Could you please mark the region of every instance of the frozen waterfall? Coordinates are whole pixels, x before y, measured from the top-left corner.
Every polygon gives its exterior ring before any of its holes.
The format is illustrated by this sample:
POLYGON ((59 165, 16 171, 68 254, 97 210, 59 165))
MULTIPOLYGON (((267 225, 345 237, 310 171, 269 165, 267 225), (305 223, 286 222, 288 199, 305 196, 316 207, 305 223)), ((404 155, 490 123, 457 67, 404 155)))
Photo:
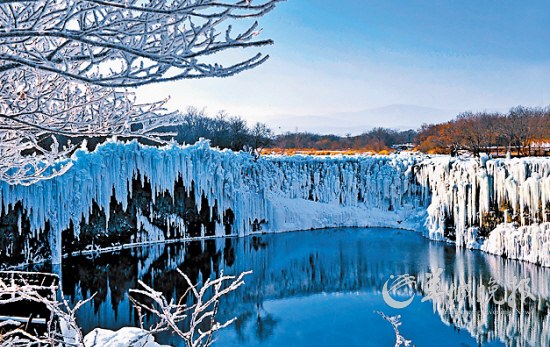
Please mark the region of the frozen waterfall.
MULTIPOLYGON (((267 156, 257 159, 248 154, 210 148, 208 142, 203 141, 191 146, 147 147, 133 142, 126 144, 112 141, 101 145, 92 153, 79 149, 72 158, 72 167, 63 175, 27 186, 0 184, 0 198, 2 205, 0 224, 9 225, 5 232, 21 239, 20 246, 10 246, 8 237, 1 241, 4 248, 0 257, 8 257, 18 248, 25 256, 25 261, 37 261, 37 245, 47 238, 49 252, 41 252, 58 264, 69 245, 84 241, 81 228, 94 223, 93 233, 106 238, 113 233, 113 225, 133 230, 126 243, 160 242, 190 237, 242 236, 260 232, 276 232, 317 228, 352 226, 364 227, 371 226, 398 227, 422 231, 428 238, 455 242, 458 247, 476 248, 496 254, 550 266, 550 158, 532 158, 505 160, 469 159, 465 160, 417 155, 310 157, 306 156, 267 156), (201 231, 191 235, 191 227, 201 231)), ((91 244, 70 248, 82 251, 105 247, 100 238, 92 238, 91 244)))

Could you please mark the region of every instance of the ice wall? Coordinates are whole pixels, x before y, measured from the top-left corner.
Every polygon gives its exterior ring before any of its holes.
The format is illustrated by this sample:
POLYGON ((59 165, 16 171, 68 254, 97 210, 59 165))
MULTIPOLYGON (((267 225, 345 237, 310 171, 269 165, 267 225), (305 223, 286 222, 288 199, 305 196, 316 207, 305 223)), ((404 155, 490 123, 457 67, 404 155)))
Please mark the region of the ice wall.
MULTIPOLYGON (((335 226, 397 226, 409 216, 401 211, 415 212, 418 205, 418 186, 414 184, 411 168, 417 161, 415 156, 314 158, 310 157, 265 157, 257 160, 251 155, 211 149, 207 141, 185 147, 174 146, 161 148, 142 146, 134 142, 129 144, 110 142, 100 146, 95 152, 78 151, 73 157, 71 169, 63 175, 28 186, 14 186, 0 183, 0 196, 4 213, 19 201, 26 210, 30 225, 29 238, 40 239, 47 228, 53 261, 59 263, 62 256, 62 232, 72 227, 75 237, 79 236, 80 221, 88 222, 95 202, 105 214, 105 224, 109 223, 109 213, 113 199, 126 210, 132 197, 132 180, 150 181, 152 205, 162 193, 174 198, 175 182, 181 180, 187 192, 193 192, 197 209, 201 211, 201 205, 205 198, 210 208, 216 207, 218 214, 231 209, 233 216, 232 234, 242 236, 257 231, 268 232, 297 230, 335 226)), ((144 230, 135 239, 140 242, 157 242, 165 239, 160 230, 146 219, 160 216, 144 216, 141 211, 132 211, 138 218, 137 227, 144 230)), ((182 216, 165 216, 164 224, 171 228, 179 228, 184 236, 187 226, 182 216)), ((217 218, 214 236, 225 236, 222 218, 217 218)))
POLYGON ((457 246, 484 250, 490 253, 550 266, 550 158, 532 158, 487 160, 487 158, 462 160, 446 157, 440 157, 433 159, 424 159, 416 169, 418 183, 427 188, 433 197, 428 210, 425 235, 431 239, 440 240, 453 240, 457 246))
MULTIPOLYGON (((19 233, 26 233, 31 240, 42 240, 47 231, 52 259, 56 264, 61 261, 65 241, 62 236, 67 229, 78 238, 82 221, 89 224, 95 203, 105 214, 105 228, 116 221, 109 220, 113 202, 128 210, 133 197, 133 181, 150 184, 152 206, 162 196, 175 197, 176 182, 182 182, 187 194, 194 194, 194 203, 198 211, 206 201, 215 226, 214 235, 206 235, 206 230, 201 230, 201 236, 226 236, 225 213, 231 211, 231 235, 242 236, 257 232, 276 232, 331 227, 358 226, 398 227, 419 230, 432 239, 456 242, 457 247, 475 248, 496 254, 550 266, 550 158, 534 158, 506 160, 434 158, 418 155, 314 157, 306 156, 268 156, 257 159, 248 154, 211 149, 205 140, 192 146, 147 147, 134 143, 107 142, 92 153, 80 150, 73 156, 71 169, 61 176, 27 186, 16 186, 0 183, 0 198, 4 214, 19 202, 29 222, 21 223, 21 210, 17 219, 19 233)), ((137 217, 136 230, 131 242, 161 242, 176 236, 188 236, 189 221, 185 213, 153 215, 134 207, 129 213, 137 217)))

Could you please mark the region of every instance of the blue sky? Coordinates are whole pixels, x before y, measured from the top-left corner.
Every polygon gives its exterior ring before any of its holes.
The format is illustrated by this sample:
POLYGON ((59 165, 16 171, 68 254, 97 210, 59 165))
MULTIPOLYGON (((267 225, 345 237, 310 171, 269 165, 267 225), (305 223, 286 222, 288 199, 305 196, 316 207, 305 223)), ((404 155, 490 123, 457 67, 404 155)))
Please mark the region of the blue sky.
MULTIPOLYGON (((477 0, 445 1, 411 0, 405 1, 361 0, 288 0, 260 21, 263 36, 273 38, 276 45, 261 50, 271 55, 271 59, 261 67, 227 79, 184 81, 155 86, 139 92, 145 99, 172 95, 170 106, 181 110, 192 104, 213 113, 221 109, 233 114, 240 114, 251 122, 299 118, 303 116, 327 116, 349 112, 355 112, 397 104, 422 106, 441 110, 441 120, 445 120, 462 110, 505 110, 517 104, 550 105, 550 1, 477 0)), ((254 55, 256 50, 238 50, 231 55, 254 55)), ((413 115, 418 125, 427 120, 420 115, 413 115)), ((369 120, 376 127, 376 120, 369 120)))

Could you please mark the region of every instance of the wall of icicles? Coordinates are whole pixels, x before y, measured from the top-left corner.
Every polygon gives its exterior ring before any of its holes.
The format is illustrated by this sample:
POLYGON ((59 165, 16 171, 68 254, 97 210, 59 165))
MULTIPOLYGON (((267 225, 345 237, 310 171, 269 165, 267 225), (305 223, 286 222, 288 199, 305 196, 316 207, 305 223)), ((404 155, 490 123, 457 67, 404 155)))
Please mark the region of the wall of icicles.
POLYGON ((157 148, 131 143, 108 142, 93 152, 78 151, 71 160, 72 167, 63 175, 27 186, 0 183, 0 258, 4 264, 21 264, 50 258, 58 264, 64 254, 97 251, 129 244, 159 242, 195 237, 243 236, 259 232, 275 232, 326 227, 355 226, 378 226, 401 227, 421 231, 429 238, 456 242, 457 247, 477 248, 488 252, 550 266, 550 159, 466 160, 405 154, 388 156, 311 157, 307 156, 255 158, 247 154, 213 149, 204 141, 192 146, 157 148))

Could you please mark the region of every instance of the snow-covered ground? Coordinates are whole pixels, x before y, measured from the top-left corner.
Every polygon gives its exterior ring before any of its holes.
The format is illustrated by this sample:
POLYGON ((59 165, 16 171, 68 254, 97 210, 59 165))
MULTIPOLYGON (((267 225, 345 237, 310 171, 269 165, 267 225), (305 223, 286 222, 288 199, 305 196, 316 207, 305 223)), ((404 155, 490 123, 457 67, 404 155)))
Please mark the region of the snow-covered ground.
MULTIPOLYGON (((19 233, 28 233, 28 238, 38 240, 48 228, 49 245, 53 262, 58 264, 62 258, 62 231, 71 229, 78 239, 81 222, 88 223, 95 203, 105 214, 106 231, 113 201, 127 210, 133 194, 132 180, 150 181, 152 206, 163 193, 174 198, 177 180, 182 181, 188 195, 192 192, 197 211, 206 200, 210 209, 210 216, 233 212, 231 235, 240 236, 261 232, 278 232, 330 227, 359 226, 397 227, 421 231, 431 239, 456 242, 457 247, 467 247, 550 266, 550 158, 530 158, 507 160, 469 159, 465 160, 417 155, 312 157, 308 156, 267 156, 257 159, 247 154, 211 149, 205 140, 193 146, 156 148, 130 143, 107 142, 92 153, 80 150, 73 156, 71 169, 61 176, 27 186, 0 185, 0 197, 4 210, 20 201, 25 210, 31 230, 22 230, 19 216, 19 233)), ((146 215, 138 210, 130 212, 137 216, 139 233, 132 239, 137 242, 157 242, 170 238, 171 230, 178 229, 178 235, 186 235, 188 225, 184 215, 146 215), (163 231, 158 224, 160 218, 168 230, 163 231)), ((226 230, 223 218, 216 218, 214 236, 225 236, 226 230)), ((204 226, 200 236, 207 236, 204 226)))
POLYGON ((98 328, 92 331, 84 337, 84 346, 87 347, 169 347, 157 344, 152 334, 139 328, 125 327, 117 331, 114 331, 98 328))

